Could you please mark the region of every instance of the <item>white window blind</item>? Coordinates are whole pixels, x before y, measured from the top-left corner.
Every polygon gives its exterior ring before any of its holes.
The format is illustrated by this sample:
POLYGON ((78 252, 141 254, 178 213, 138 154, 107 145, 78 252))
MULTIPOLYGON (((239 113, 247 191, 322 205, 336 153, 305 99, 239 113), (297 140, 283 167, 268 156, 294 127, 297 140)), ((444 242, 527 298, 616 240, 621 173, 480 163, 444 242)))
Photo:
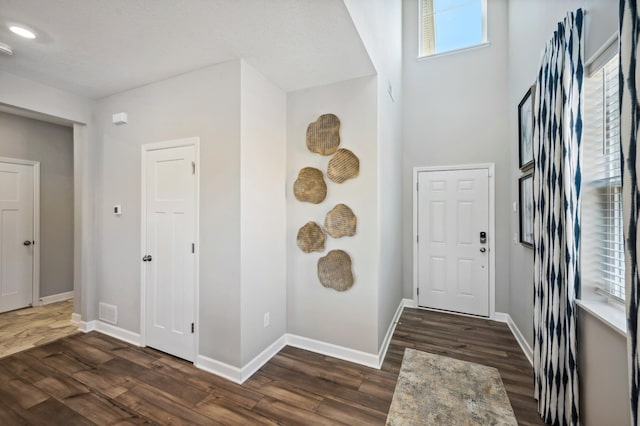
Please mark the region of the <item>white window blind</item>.
POLYGON ((622 216, 620 146, 618 84, 618 56, 616 55, 599 70, 585 80, 584 95, 583 173, 582 236, 582 273, 583 283, 619 300, 624 300, 625 292, 624 242, 622 216))

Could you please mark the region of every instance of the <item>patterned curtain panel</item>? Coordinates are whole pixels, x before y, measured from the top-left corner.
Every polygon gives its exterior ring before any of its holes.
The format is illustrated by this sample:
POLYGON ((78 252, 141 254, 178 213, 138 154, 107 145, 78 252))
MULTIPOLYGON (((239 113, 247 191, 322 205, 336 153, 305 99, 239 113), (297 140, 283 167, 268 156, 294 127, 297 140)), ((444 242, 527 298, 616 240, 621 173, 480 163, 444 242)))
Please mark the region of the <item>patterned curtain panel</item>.
POLYGON ((640 372, 638 344, 638 324, 639 320, 638 307, 639 302, 638 289, 638 210, 640 199, 640 193, 638 189, 638 163, 637 144, 640 122, 640 107, 637 89, 640 85, 640 76, 637 63, 638 53, 638 40, 640 36, 640 18, 636 0, 621 0, 620 4, 619 71, 620 117, 622 165, 622 199, 625 241, 625 273, 628 355, 630 379, 630 396, 632 424, 637 425, 639 420, 639 394, 640 372))
POLYGON ((573 13, 569 13, 545 48, 536 83, 534 110, 534 339, 534 395, 538 401, 538 411, 546 423, 554 425, 578 425, 579 418, 575 300, 580 285, 579 268, 581 174, 579 154, 582 138, 583 29, 584 12, 580 9, 573 13))

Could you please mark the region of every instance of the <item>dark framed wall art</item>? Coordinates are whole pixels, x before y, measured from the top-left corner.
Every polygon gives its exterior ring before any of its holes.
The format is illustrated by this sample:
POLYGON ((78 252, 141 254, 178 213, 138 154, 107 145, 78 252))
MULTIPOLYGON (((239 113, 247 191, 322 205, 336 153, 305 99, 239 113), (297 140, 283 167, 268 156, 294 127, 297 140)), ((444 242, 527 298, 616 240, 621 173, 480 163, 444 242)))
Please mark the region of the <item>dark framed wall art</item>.
POLYGON ((519 180, 519 235, 520 243, 528 247, 533 248, 533 243, 534 239, 533 232, 533 174, 523 175, 519 180))
POLYGON ((533 113, 533 107, 535 92, 535 86, 531 86, 521 101, 518 106, 518 121, 519 143, 519 169, 524 170, 530 168, 533 164, 533 122, 534 118, 533 113))

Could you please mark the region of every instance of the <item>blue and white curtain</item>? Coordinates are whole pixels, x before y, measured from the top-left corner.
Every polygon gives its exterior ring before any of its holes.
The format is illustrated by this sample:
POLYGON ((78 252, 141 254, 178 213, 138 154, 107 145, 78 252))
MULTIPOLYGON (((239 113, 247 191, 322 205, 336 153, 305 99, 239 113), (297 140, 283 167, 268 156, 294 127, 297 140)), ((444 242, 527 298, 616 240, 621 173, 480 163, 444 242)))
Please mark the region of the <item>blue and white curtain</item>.
POLYGON ((637 425, 639 420, 639 399, 640 365, 638 342, 639 303, 638 286, 638 209, 640 202, 640 193, 638 187, 638 162, 637 143, 640 126, 640 107, 637 89, 640 85, 640 77, 638 63, 638 41, 640 37, 640 17, 636 0, 620 0, 619 31, 619 71, 620 117, 622 165, 622 193, 625 242, 625 265, 626 269, 625 284, 625 292, 628 330, 627 335, 630 382, 630 396, 632 424, 637 425))
POLYGON ((538 401, 538 411, 546 423, 554 425, 579 425, 578 385, 575 300, 579 289, 580 208, 581 188, 580 150, 582 135, 583 33, 584 14, 580 8, 574 13, 569 13, 545 48, 536 83, 534 110, 534 310, 534 395, 538 401))

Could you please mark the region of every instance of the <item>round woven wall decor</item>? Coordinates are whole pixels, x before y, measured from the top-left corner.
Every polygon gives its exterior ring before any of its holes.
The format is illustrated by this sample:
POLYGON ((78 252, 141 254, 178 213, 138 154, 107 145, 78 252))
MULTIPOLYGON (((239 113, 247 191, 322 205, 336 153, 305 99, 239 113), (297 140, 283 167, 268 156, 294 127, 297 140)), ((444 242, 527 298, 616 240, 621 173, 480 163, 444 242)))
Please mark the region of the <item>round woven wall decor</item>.
POLYGON ((340 143, 339 128, 340 130, 340 120, 333 114, 323 114, 316 121, 309 124, 307 128, 306 139, 306 143, 308 148, 311 152, 318 153, 322 155, 330 155, 336 152, 340 143))
POLYGON ((346 204, 337 204, 332 210, 327 213, 324 226, 329 235, 334 238, 339 238, 345 236, 353 236, 356 232, 357 219, 352 210, 346 204))
POLYGON ((299 171, 298 177, 294 183, 294 194, 297 200, 304 202, 309 202, 315 204, 319 204, 325 199, 327 191, 327 187, 323 177, 323 173, 318 169, 310 167, 305 167, 299 171))
POLYGON ((359 158, 349 150, 345 149, 339 149, 329 162, 327 175, 333 182, 340 183, 344 182, 345 180, 357 177, 359 173, 359 158))
POLYGON ((325 256, 320 258, 318 262, 318 276, 321 283, 324 287, 331 288, 338 291, 345 291, 352 287, 354 281, 354 277, 351 268, 352 263, 349 255, 345 252, 341 250, 332 250, 325 256))
POLYGON ((297 246, 305 253, 309 253, 315 251, 320 252, 324 252, 325 235, 323 230, 317 223, 310 221, 299 229, 297 236, 297 246))

